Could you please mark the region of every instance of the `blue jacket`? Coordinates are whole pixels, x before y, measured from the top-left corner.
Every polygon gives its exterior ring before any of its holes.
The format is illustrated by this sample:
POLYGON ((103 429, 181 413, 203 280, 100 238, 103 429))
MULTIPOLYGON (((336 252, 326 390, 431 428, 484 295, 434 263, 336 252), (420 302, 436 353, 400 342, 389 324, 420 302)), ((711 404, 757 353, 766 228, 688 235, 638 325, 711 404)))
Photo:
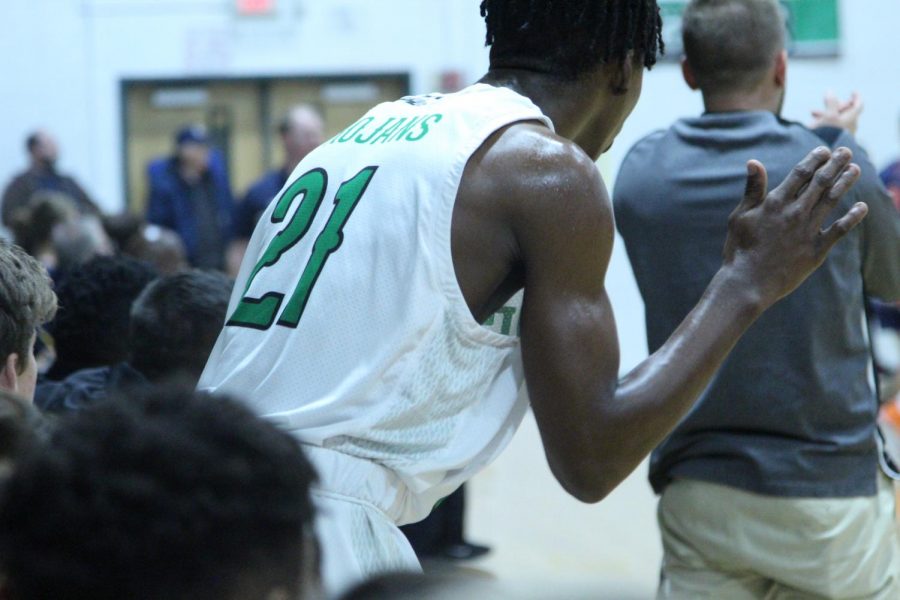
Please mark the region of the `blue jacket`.
MULTIPOLYGON (((185 245, 189 261, 193 263, 198 251, 198 242, 197 221, 191 204, 188 186, 178 174, 177 161, 173 156, 154 160, 148 166, 149 197, 146 210, 147 221, 173 230, 180 235, 185 245)), ((231 237, 235 205, 225 167, 221 157, 218 153, 212 152, 208 172, 212 186, 213 194, 218 211, 218 228, 222 233, 223 247, 231 237)))

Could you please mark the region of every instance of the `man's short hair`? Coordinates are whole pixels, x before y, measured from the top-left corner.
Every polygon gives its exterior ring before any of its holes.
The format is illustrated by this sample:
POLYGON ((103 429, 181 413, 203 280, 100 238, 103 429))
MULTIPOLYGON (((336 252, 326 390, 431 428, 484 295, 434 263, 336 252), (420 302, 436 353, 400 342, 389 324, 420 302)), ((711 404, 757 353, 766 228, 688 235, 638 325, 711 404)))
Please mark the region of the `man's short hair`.
POLYGON ((664 49, 661 33, 662 23, 656 0, 484 0, 481 4, 481 13, 487 24, 486 45, 491 46, 491 68, 533 68, 569 81, 606 63, 619 64, 632 57, 648 68, 655 64, 658 53, 664 49))
POLYGON ((124 257, 97 257, 65 274, 58 285, 59 310, 54 321, 47 327, 56 344, 57 360, 49 372, 52 378, 60 380, 75 370, 110 365, 126 360, 129 355, 130 312, 134 301, 149 283, 156 279, 157 272, 144 262, 124 257))
POLYGON ((4 240, 0 240, 0 360, 5 361, 8 356, 15 353, 19 356, 20 374, 27 364, 26 358, 30 351, 30 343, 37 327, 53 318, 56 311, 56 297, 52 289, 52 283, 44 267, 21 248, 4 240))
POLYGON ((223 327, 233 282, 221 273, 193 270, 161 278, 150 284, 135 301, 131 311, 132 350, 130 363, 152 381, 181 376, 199 378, 214 344, 223 327))
POLYGON ((31 255, 35 256, 52 246, 52 233, 54 228, 60 224, 73 221, 79 217, 79 213, 76 202, 70 195, 63 192, 43 189, 35 191, 30 197, 25 205, 17 208, 13 211, 10 226, 15 238, 15 242, 31 255))
POLYGON ((312 528, 313 510, 308 489, 317 477, 295 438, 262 420, 236 402, 165 386, 108 401, 89 410, 64 417, 56 423, 47 442, 22 453, 0 499, 0 568, 5 578, 7 596, 15 600, 60 598, 105 600, 265 598, 268 592, 279 587, 292 598, 298 597, 301 573, 318 564, 312 528))
POLYGON ((701 90, 708 93, 736 92, 751 89, 759 83, 785 45, 785 18, 776 0, 692 0, 684 12, 682 23, 682 32, 686 58, 701 90))

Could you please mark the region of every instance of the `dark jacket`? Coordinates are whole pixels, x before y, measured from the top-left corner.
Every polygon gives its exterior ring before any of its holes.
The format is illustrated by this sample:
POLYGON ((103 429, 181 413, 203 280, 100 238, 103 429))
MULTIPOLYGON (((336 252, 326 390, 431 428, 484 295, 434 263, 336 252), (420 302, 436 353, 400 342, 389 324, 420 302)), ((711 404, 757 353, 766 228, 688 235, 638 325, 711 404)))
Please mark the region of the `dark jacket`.
POLYGON ((104 400, 111 395, 149 384, 145 376, 127 363, 123 362, 112 366, 86 369, 74 372, 65 379, 59 382, 46 381, 38 383, 35 390, 34 404, 41 410, 48 413, 62 413, 82 410, 104 400))
MULTIPOLYGON (((196 266, 196 258, 201 253, 198 217, 192 204, 190 186, 179 176, 177 160, 173 157, 154 160, 148 165, 149 197, 146 210, 147 221, 173 230, 180 235, 185 245, 189 261, 196 266)), ((235 209, 234 202, 225 168, 217 154, 213 153, 211 157, 208 171, 203 184, 208 186, 213 200, 216 219, 215 225, 220 235, 220 244, 224 248, 231 236, 233 215, 235 209)))

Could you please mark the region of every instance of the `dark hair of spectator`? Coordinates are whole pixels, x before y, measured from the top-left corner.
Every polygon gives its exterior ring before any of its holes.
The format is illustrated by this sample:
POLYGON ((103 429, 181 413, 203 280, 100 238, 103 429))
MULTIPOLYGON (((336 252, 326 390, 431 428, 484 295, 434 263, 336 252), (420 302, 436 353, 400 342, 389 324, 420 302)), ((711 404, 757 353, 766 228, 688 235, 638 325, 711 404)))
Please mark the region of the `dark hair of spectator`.
POLYGON ((661 35, 662 23, 656 0, 484 0, 481 4, 481 13, 487 24, 486 45, 491 46, 490 59, 492 69, 513 68, 535 69, 571 81, 603 64, 620 64, 631 58, 638 60, 648 69, 653 66, 664 47, 661 35))
POLYGON ((5 360, 11 354, 16 353, 19 357, 20 374, 27 364, 26 358, 30 350, 30 343, 36 328, 52 318, 56 311, 56 297, 52 289, 52 283, 45 269, 21 248, 0 239, 0 360, 5 360))
POLYGON ((131 314, 132 344, 131 365, 153 382, 181 375, 198 378, 204 367, 213 346, 223 326, 233 282, 221 273, 193 270, 161 278, 149 285, 134 303, 131 314))
POLYGON ((0 500, 0 569, 5 574, 6 597, 16 600, 86 599, 94 600, 208 600, 263 598, 277 588, 290 598, 298 598, 304 561, 317 560, 311 529, 313 510, 308 489, 317 477, 296 440, 232 400, 164 387, 105 402, 90 410, 63 417, 55 424, 49 442, 22 454, 0 500))
POLYGON ((130 352, 130 315, 133 302, 145 288, 157 275, 154 269, 147 264, 128 257, 97 257, 69 271, 59 283, 57 291, 60 307, 55 319, 48 328, 54 339, 57 358, 48 375, 51 379, 58 380, 79 369, 111 365, 126 360, 130 352))
POLYGON ((60 192, 48 190, 38 190, 31 197, 26 205, 17 209, 13 212, 10 227, 14 235, 16 243, 32 256, 36 256, 41 251, 52 246, 52 236, 53 230, 57 225, 77 219, 80 213, 74 200, 67 194, 60 192))
POLYGON ((778 53, 784 49, 785 35, 785 19, 776 0, 693 0, 686 9, 682 21, 682 30, 686 59, 694 74, 700 89, 706 93, 730 93, 753 89, 771 67, 778 53))

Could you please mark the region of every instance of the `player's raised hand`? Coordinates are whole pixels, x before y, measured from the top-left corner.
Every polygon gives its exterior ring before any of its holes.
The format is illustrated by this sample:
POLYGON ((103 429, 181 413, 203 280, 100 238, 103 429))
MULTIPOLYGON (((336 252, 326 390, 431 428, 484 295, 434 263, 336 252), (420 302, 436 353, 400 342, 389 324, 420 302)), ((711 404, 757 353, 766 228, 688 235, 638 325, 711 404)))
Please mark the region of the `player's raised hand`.
POLYGON ((824 261, 831 248, 866 217, 868 209, 864 203, 857 203, 827 228, 822 228, 823 223, 845 193, 853 186, 860 174, 860 168, 851 162, 852 154, 848 148, 839 148, 833 152, 821 146, 808 154, 778 187, 767 194, 767 176, 764 166, 757 161, 749 161, 747 184, 744 198, 731 215, 724 253, 725 265, 738 271, 759 294, 760 300, 766 307, 791 292, 824 261))

